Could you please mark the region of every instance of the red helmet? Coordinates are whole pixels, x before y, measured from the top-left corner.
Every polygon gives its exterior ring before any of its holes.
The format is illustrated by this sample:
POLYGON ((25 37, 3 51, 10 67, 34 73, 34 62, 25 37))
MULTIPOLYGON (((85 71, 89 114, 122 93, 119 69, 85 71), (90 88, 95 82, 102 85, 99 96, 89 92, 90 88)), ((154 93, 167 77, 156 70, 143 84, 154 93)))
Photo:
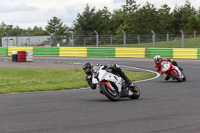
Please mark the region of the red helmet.
POLYGON ((161 56, 160 55, 156 55, 154 58, 154 62, 157 64, 160 64, 161 62, 161 56))

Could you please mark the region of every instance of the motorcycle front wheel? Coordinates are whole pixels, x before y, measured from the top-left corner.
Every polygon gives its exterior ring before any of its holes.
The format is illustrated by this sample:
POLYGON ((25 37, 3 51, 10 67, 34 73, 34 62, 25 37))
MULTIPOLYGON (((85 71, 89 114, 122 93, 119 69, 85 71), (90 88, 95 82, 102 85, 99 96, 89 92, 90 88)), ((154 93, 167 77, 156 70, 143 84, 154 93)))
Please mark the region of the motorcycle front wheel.
POLYGON ((183 76, 182 81, 186 81, 186 77, 184 73, 182 71, 183 76))
POLYGON ((129 88, 130 90, 133 94, 129 96, 131 99, 138 99, 140 96, 140 92, 139 88, 135 85, 135 87, 133 88, 129 88))
POLYGON ((117 90, 111 90, 106 84, 102 84, 101 83, 100 88, 102 92, 106 97, 112 101, 118 101, 119 99, 119 94, 117 90))
POLYGON ((181 77, 180 79, 178 75, 177 75, 173 72, 171 72, 171 74, 178 82, 182 82, 182 81, 181 77))

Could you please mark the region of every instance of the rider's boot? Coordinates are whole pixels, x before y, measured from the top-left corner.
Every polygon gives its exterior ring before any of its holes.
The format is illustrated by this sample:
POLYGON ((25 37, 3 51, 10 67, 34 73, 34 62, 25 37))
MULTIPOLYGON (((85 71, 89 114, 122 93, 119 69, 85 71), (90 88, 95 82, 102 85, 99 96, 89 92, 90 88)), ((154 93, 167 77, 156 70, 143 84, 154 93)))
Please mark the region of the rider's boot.
POLYGON ((135 84, 134 86, 133 82, 130 81, 130 80, 121 69, 117 64, 115 64, 112 66, 115 71, 124 79, 127 85, 127 87, 130 87, 134 88, 135 84))
POLYGON ((128 86, 131 85, 132 85, 132 83, 129 78, 125 75, 125 73, 121 71, 120 74, 120 75, 125 81, 128 86))
POLYGON ((127 78, 125 81, 126 81, 128 89, 135 93, 138 93, 138 91, 134 83, 132 82, 127 78))
POLYGON ((182 70, 183 72, 183 68, 179 66, 177 66, 181 72, 182 70))
POLYGON ((132 88, 134 89, 135 85, 133 82, 131 82, 129 78, 124 74, 122 77, 125 81, 127 85, 127 87, 132 88))
POLYGON ((132 90, 132 92, 138 93, 138 90, 136 88, 134 83, 130 81, 130 80, 124 73, 120 76, 125 80, 126 84, 126 87, 130 90, 132 90))

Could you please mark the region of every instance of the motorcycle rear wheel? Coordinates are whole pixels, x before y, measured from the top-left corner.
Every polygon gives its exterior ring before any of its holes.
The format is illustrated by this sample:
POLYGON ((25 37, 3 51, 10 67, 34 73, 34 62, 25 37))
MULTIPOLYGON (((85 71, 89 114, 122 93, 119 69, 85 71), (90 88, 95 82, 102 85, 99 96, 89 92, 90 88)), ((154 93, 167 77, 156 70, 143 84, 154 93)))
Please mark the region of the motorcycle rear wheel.
POLYGON ((118 101, 119 99, 119 94, 117 90, 113 91, 114 90, 109 90, 111 89, 104 84, 101 84, 100 87, 101 90, 106 97, 112 101, 118 101))
POLYGON ((133 94, 129 96, 131 99, 138 99, 140 96, 140 90, 139 89, 135 84, 134 91, 133 88, 129 88, 130 90, 133 94))

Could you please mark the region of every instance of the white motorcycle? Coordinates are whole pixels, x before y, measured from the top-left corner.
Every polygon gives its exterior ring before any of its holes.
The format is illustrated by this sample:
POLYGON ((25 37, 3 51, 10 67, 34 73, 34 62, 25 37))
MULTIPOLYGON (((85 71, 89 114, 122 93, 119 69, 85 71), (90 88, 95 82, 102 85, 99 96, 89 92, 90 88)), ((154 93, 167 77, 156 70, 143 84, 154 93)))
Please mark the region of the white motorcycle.
POLYGON ((94 73, 92 78, 92 82, 93 84, 97 84, 101 94, 103 94, 109 99, 112 101, 118 101, 120 97, 121 98, 124 97, 128 97, 132 99, 138 99, 140 96, 140 92, 137 86, 135 86, 133 90, 133 88, 127 88, 126 85, 125 81, 119 76, 115 74, 113 74, 111 69, 103 69, 103 66, 94 66, 93 73, 94 73))

